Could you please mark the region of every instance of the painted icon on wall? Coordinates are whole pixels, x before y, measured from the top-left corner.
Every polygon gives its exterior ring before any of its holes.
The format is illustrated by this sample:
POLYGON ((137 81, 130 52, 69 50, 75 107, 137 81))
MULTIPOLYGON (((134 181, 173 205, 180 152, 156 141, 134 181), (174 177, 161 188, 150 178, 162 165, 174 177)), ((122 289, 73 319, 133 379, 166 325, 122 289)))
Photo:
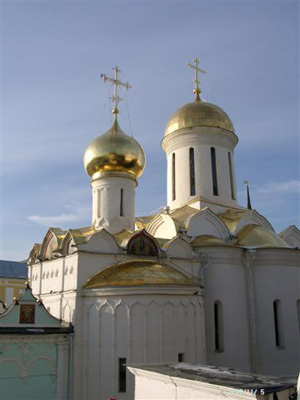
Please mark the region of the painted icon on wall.
POLYGON ((22 304, 20 307, 20 323, 27 324, 33 324, 35 321, 35 305, 29 304, 22 304))

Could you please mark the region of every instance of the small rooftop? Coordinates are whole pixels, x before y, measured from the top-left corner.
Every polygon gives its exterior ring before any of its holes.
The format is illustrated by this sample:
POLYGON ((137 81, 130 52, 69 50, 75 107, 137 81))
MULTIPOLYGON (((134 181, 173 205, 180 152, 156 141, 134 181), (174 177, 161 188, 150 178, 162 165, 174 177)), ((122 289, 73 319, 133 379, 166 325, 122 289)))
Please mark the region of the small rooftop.
POLYGON ((26 262, 18 262, 14 261, 0 260, 0 278, 10 278, 27 279, 27 266, 26 262))
POLYGON ((174 363, 170 364, 134 364, 127 365, 131 368, 143 370, 179 378, 191 380, 211 384, 233 388, 247 391, 254 390, 264 389, 265 394, 281 391, 293 387, 297 385, 297 377, 273 377, 242 372, 232 369, 208 365, 181 363, 174 363))

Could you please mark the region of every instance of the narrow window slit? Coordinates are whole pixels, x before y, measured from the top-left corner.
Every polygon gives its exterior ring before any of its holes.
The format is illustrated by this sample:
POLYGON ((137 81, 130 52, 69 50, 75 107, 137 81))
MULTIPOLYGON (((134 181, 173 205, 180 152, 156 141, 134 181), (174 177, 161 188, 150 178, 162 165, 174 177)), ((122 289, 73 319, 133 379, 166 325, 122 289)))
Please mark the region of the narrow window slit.
POLYGON ((218 196, 218 190, 217 173, 216 156, 216 152, 214 147, 211 147, 211 159, 212 175, 213 193, 213 195, 218 196))
POLYGON ((194 154, 194 148, 190 148, 189 151, 189 157, 190 175, 190 195, 193 196, 195 195, 195 171, 194 154))
POLYGON ((176 198, 176 183, 175 166, 175 153, 173 153, 172 156, 172 200, 174 201, 176 198))
POLYGON ((275 338, 276 347, 281 348, 284 346, 283 339, 283 331, 282 316, 282 312, 281 301, 277 299, 273 303, 274 322, 275 338))
POLYGON ((223 352, 224 350, 224 341, 223 320, 223 307, 221 302, 217 300, 214 304, 214 327, 215 347, 215 351, 219 352, 223 352))
POLYGON ((230 180, 231 192, 231 196, 234 201, 236 199, 235 195, 234 186, 233 176, 232 163, 231 153, 229 151, 228 154, 228 160, 229 168, 230 180))
POLYGON ((123 187, 120 192, 120 216, 124 216, 124 192, 123 187))
POLYGON ((125 393, 126 391, 126 358, 119 358, 119 392, 121 392, 125 393))

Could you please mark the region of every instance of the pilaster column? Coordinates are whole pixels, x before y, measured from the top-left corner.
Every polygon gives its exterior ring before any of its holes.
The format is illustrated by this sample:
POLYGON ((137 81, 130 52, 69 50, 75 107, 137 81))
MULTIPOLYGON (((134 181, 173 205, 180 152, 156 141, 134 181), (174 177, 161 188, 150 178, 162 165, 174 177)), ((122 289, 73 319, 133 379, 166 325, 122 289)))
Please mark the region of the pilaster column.
POLYGON ((70 379, 69 372, 69 348, 70 350, 69 342, 65 341, 62 341, 57 344, 58 348, 57 357, 57 397, 56 395, 57 400, 66 400, 69 398, 68 393, 68 389, 69 385, 68 384, 70 379))

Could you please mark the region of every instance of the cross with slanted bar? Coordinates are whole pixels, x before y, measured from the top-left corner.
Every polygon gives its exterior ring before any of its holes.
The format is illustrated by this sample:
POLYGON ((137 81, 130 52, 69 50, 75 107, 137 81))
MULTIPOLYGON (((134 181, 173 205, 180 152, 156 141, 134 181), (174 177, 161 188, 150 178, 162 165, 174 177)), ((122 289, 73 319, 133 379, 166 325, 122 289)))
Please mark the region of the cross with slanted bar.
POLYGON ((114 74, 114 78, 109 77, 105 74, 101 74, 101 78, 106 82, 106 81, 110 82, 114 84, 114 93, 112 97, 112 98, 114 105, 113 111, 112 111, 115 115, 119 113, 118 107, 118 103, 122 100, 118 95, 118 87, 120 86, 126 89, 127 90, 131 88, 131 87, 128 82, 125 83, 120 81, 118 78, 118 74, 121 72, 118 68, 117 65, 114 69, 113 67, 114 74))
POLYGON ((195 77, 194 81, 195 87, 193 91, 194 94, 195 92, 195 101, 200 101, 200 95, 201 91, 199 87, 198 71, 199 72, 206 74, 206 71, 197 67, 199 66, 199 62, 198 58, 195 58, 194 61, 195 65, 188 63, 188 67, 193 68, 195 71, 195 77))

